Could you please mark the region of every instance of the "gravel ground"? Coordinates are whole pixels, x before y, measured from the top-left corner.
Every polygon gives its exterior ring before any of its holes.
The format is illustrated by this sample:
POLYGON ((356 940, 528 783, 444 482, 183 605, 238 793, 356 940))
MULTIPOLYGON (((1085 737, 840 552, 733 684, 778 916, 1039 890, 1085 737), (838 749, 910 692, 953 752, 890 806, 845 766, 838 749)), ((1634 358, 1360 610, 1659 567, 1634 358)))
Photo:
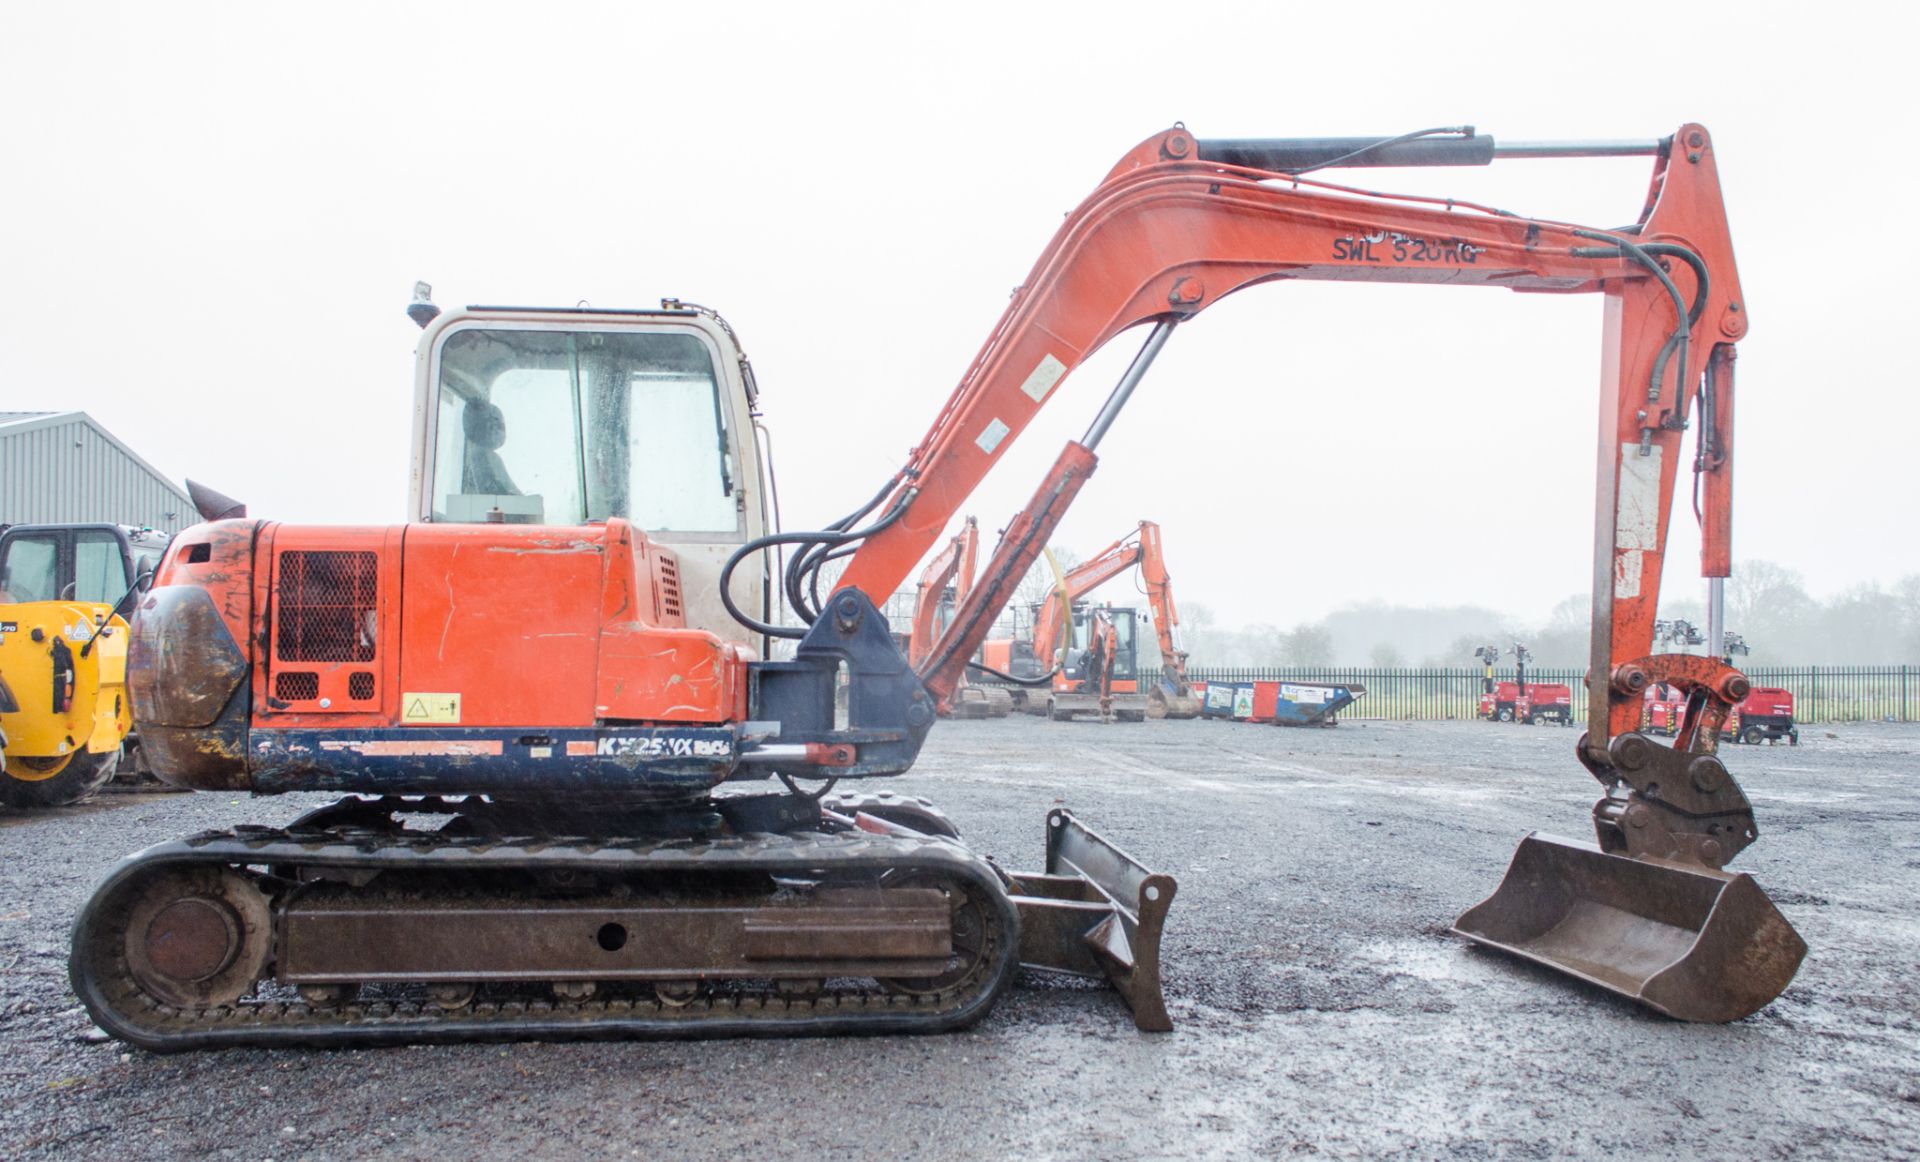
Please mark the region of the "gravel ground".
POLYGON ((1730 764, 1756 805, 1762 838, 1735 863, 1758 877, 1812 948, 1795 984, 1763 1013, 1731 1026, 1689 1026, 1447 935, 1449 922, 1495 886, 1518 838, 1531 828, 1584 837, 1595 786, 1570 757, 1572 731, 1465 723, 1349 723, 1321 732, 1193 721, 1104 726, 1023 719, 942 725, 913 774, 888 785, 941 802, 977 846, 1017 868, 1039 865, 1044 812, 1059 803, 1181 885, 1163 946, 1173 1034, 1139 1035, 1116 995, 1030 976, 974 1031, 938 1037, 698 1043, 524 1044, 328 1052, 239 1050, 165 1057, 93 1040, 64 975, 68 923, 117 857, 150 843, 236 822, 284 823, 319 799, 120 794, 50 815, 0 815, 0 1158, 69 1156, 295 1158, 478 1156, 730 1157, 760 1151, 795 1157, 1148 1158, 1306 1154, 1467 1158, 1590 1155, 1853 1158, 1920 1155, 1920 839, 1920 726, 1808 728, 1799 747, 1729 748, 1730 764))

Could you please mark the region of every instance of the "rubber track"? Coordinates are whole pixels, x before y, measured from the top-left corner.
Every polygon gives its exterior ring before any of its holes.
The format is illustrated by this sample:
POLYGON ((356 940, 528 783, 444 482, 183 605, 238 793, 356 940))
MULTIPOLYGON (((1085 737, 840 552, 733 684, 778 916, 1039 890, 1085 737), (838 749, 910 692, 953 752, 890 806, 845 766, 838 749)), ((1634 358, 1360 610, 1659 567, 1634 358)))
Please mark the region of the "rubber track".
POLYGON ((436 837, 429 833, 299 832, 244 828, 155 845, 122 861, 90 899, 75 923, 69 976, 75 991, 100 1028, 121 1039, 160 1052, 239 1046, 347 1046, 494 1041, 924 1033, 964 1028, 985 1016, 1014 975, 1018 923, 1016 911, 989 863, 953 843, 857 833, 810 833, 667 842, 560 838, 436 837), (719 993, 676 1008, 651 999, 606 998, 581 1001, 481 1000, 450 1013, 429 1002, 359 1002, 321 1008, 296 1001, 243 1000, 233 1005, 194 1010, 164 1005, 147 996, 127 971, 122 925, 148 874, 195 865, 242 868, 267 865, 442 872, 452 875, 497 870, 571 869, 613 876, 644 872, 682 874, 753 872, 807 879, 844 871, 918 870, 953 878, 977 894, 996 939, 981 970, 953 990, 925 997, 896 994, 879 988, 829 990, 817 997, 788 998, 769 993, 719 993))

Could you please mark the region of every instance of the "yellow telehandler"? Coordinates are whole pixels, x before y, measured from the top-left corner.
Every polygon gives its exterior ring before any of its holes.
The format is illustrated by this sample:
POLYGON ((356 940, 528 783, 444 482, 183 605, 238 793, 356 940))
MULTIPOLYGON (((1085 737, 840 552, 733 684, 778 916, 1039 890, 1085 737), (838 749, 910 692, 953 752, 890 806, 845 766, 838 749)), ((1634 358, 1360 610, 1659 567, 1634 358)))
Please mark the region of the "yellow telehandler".
POLYGON ((114 777, 132 720, 125 685, 128 626, 109 603, 70 601, 45 601, 0 605, 0 785, 0 804, 16 808, 40 808, 66 805, 84 799, 114 777))

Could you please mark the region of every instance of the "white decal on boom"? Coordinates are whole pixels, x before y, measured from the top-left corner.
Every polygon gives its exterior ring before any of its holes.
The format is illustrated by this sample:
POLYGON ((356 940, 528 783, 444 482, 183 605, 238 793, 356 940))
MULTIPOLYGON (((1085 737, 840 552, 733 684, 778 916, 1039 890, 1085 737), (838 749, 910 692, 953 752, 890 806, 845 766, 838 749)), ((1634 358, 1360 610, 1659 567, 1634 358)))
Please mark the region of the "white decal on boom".
POLYGON ((1662 456, 1663 448, 1652 444, 1647 455, 1641 456, 1638 443, 1625 443, 1620 451, 1615 549, 1654 550, 1658 548, 1658 525, 1662 456))
POLYGON ((1022 384, 1022 390, 1037 403, 1043 401, 1051 389, 1066 372, 1066 365, 1050 354, 1043 356, 1033 370, 1022 384))
POLYGON ((1660 445, 1651 445, 1647 455, 1641 455, 1638 443, 1622 443, 1620 452, 1615 535, 1614 600, 1636 598, 1641 594, 1644 552, 1659 549, 1659 504, 1663 450, 1660 445))
POLYGON ((998 418, 992 418, 975 442, 985 453, 991 455, 1008 434, 1010 427, 998 418))

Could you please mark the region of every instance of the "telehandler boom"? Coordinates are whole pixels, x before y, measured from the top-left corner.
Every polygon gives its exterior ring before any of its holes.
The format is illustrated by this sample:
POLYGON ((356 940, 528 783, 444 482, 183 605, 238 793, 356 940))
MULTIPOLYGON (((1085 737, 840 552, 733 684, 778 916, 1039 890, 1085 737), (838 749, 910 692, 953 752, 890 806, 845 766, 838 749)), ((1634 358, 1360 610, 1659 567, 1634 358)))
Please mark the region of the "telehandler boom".
POLYGON ((1689 1019, 1731 1020, 1763 1006, 1791 980, 1805 946, 1750 877, 1722 869, 1756 834, 1751 807, 1716 753, 1719 724, 1748 681, 1719 660, 1649 653, 1683 430, 1697 420, 1705 574, 1728 572, 1734 344, 1748 328, 1707 131, 1691 124, 1659 142, 1500 145, 1467 129, 1353 140, 1206 141, 1175 125, 1134 148, 1065 221, 906 465, 865 504, 817 533, 770 531, 750 365, 717 315, 676 301, 648 313, 482 308, 440 317, 422 295, 413 524, 392 528, 299 527, 252 520, 215 521, 177 537, 137 620, 128 669, 137 723, 161 777, 198 789, 361 793, 282 831, 243 830, 149 848, 113 872, 75 924, 74 986, 102 1028, 154 1048, 495 1037, 886 1032, 956 1028, 981 1018, 1022 961, 1104 975, 1122 988, 1143 1027, 1169 1028, 1158 990, 1158 936, 1175 887, 1062 813, 1048 817, 1048 874, 1007 875, 957 842, 926 805, 875 796, 833 801, 800 781, 892 775, 911 766, 934 716, 1095 465, 1095 449, 1173 330, 1227 294, 1264 282, 1324 279, 1444 284, 1604 296, 1590 727, 1576 754, 1605 790, 1593 813, 1598 845, 1529 835, 1498 892, 1458 920, 1459 932, 1689 1019), (874 604, 894 592, 1068 373, 1107 340, 1144 324, 1148 339, 1083 438, 1067 445, 920 666, 908 667, 874 604), (1485 164, 1496 157, 1651 155, 1650 194, 1632 226, 1597 231, 1444 198, 1378 194, 1305 176, 1331 166, 1485 164), (1688 693, 1688 726, 1669 748, 1638 732, 1642 689, 1658 680, 1688 693), (723 794, 722 783, 777 777, 785 792, 723 794), (774 636, 797 639, 791 661, 763 660, 774 636), (775 584, 804 628, 774 619, 775 584), (823 596, 821 568, 844 557, 847 569, 823 596))

